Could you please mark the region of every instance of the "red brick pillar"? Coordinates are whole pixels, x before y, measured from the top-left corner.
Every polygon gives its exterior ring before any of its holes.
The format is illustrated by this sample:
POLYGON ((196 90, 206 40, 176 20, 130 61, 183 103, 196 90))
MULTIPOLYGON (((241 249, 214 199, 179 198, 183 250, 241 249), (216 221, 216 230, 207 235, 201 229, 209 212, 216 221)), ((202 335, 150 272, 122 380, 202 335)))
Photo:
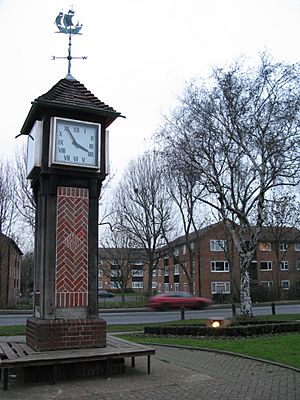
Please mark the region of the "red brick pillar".
POLYGON ((56 228, 56 259, 55 282, 55 319, 46 319, 32 318, 27 321, 27 343, 38 351, 47 350, 79 348, 106 347, 106 324, 104 320, 99 318, 89 319, 87 310, 89 305, 88 286, 88 261, 89 257, 88 240, 89 194, 88 189, 58 186, 57 191, 56 228))

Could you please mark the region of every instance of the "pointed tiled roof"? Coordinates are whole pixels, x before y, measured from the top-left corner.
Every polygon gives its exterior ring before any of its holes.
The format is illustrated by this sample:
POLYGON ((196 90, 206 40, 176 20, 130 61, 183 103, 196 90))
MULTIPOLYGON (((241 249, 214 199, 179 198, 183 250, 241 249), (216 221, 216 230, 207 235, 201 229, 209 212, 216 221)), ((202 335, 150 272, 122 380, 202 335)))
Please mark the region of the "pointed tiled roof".
POLYGON ((85 107, 103 111, 110 113, 116 114, 116 116, 121 116, 121 114, 113 109, 113 108, 107 105, 92 94, 83 84, 76 80, 65 79, 61 79, 58 83, 53 86, 49 91, 42 95, 38 97, 36 101, 41 102, 49 102, 55 104, 71 105, 73 107, 85 107))
POLYGON ((40 118, 44 110, 49 109, 71 110, 88 113, 99 116, 105 119, 107 127, 118 117, 123 117, 120 112, 115 111, 114 109, 100 100, 93 94, 82 84, 78 81, 74 79, 68 79, 64 78, 58 82, 48 91, 33 101, 32 106, 21 130, 21 134, 29 134, 30 131, 33 124, 36 119, 40 118))

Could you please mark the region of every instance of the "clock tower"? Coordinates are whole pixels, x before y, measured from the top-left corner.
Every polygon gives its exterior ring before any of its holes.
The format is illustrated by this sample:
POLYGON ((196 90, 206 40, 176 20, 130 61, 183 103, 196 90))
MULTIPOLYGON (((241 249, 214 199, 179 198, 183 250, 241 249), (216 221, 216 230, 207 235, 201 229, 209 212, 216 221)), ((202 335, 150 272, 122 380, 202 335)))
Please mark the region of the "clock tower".
POLYGON ((106 346, 106 322, 98 316, 97 282, 98 240, 98 201, 102 183, 107 175, 107 153, 108 143, 107 128, 121 114, 97 98, 78 81, 68 74, 66 78, 62 79, 47 92, 34 100, 20 133, 28 136, 28 156, 27 173, 30 178, 36 206, 34 301, 33 317, 27 319, 26 343, 37 351, 61 349, 100 347, 106 346))

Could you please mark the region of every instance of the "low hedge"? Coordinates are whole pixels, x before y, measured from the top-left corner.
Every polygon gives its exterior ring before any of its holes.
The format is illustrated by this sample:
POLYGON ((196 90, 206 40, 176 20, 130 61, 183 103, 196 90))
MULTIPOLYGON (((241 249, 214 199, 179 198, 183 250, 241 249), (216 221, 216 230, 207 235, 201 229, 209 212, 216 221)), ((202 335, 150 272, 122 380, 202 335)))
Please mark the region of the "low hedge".
POLYGON ((203 326, 152 326, 144 327, 144 334, 159 335, 186 336, 227 336, 231 337, 242 336, 248 336, 274 334, 292 332, 300 332, 300 322, 286 322, 282 323, 265 323, 254 325, 246 325, 230 326, 215 328, 203 326))

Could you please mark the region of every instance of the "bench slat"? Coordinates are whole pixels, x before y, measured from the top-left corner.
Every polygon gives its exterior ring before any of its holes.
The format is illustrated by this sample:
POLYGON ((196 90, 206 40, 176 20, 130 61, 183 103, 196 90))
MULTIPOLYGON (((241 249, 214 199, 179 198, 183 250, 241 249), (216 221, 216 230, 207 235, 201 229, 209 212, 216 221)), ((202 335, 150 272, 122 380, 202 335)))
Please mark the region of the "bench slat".
POLYGON ((7 358, 11 360, 19 358, 18 357, 16 353, 15 353, 9 345, 9 344, 5 342, 1 342, 1 347, 4 352, 4 353, 7 358))

